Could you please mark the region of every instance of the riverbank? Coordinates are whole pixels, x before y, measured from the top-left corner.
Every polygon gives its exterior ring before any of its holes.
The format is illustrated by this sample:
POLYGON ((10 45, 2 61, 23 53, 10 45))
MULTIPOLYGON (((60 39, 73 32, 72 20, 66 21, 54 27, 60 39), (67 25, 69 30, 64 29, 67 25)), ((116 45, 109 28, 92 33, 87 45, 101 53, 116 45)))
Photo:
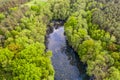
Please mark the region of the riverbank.
POLYGON ((54 26, 49 27, 49 29, 47 31, 46 44, 47 50, 51 50, 53 53, 52 59, 52 63, 54 67, 55 73, 55 80, 88 80, 88 77, 85 72, 85 65, 82 64, 82 61, 81 63, 78 56, 74 51, 68 44, 66 40, 66 37, 64 33, 64 28, 63 24, 65 23, 61 22, 57 22, 53 21, 52 25, 54 26))

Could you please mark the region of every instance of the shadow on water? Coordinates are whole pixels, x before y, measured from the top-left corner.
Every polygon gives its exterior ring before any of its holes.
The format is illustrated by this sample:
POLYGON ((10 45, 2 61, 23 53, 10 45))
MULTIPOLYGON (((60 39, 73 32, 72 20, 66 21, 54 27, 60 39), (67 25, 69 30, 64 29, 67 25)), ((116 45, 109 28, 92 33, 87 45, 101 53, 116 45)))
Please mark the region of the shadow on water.
POLYGON ((61 25, 57 26, 55 25, 50 29, 48 30, 48 34, 46 38, 47 42, 46 41, 47 50, 51 50, 53 53, 52 59, 52 63, 54 67, 55 71, 55 80, 89 80, 87 75, 85 73, 85 65, 83 65, 80 61, 78 56, 74 51, 68 44, 66 40, 66 36, 64 34, 64 27, 61 25))

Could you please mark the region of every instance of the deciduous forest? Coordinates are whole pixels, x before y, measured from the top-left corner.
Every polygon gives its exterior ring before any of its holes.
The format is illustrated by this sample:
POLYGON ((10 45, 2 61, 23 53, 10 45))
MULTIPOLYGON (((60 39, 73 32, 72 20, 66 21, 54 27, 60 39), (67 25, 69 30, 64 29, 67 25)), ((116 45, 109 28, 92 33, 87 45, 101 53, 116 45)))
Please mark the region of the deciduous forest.
MULTIPOLYGON (((53 56, 53 52, 50 50, 46 50, 46 40, 47 30, 52 27, 53 27, 52 22, 53 21, 63 21, 64 23, 64 31, 68 45, 72 47, 77 54, 79 58, 79 62, 80 60, 86 68, 85 72, 90 78, 90 80, 120 80, 120 0, 0 0, 0 80, 58 80, 54 78, 56 72, 52 63, 51 57, 53 56)), ((68 79, 63 79, 66 80, 70 80, 68 79)), ((73 79, 71 80, 75 80, 77 79, 73 79)))

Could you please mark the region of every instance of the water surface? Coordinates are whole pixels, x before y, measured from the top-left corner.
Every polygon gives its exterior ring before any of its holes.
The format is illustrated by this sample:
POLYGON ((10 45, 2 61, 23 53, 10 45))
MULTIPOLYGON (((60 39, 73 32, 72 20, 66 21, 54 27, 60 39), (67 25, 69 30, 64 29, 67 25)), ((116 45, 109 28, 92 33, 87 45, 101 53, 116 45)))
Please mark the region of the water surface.
POLYGON ((83 80, 83 79, 85 75, 82 73, 83 71, 80 72, 80 68, 77 67, 80 67, 79 61, 78 60, 80 59, 76 59, 79 57, 76 57, 76 55, 72 48, 71 48, 67 45, 66 38, 64 34, 64 28, 62 25, 60 28, 59 26, 56 30, 54 27, 52 34, 51 32, 48 36, 48 44, 47 46, 49 51, 50 49, 53 53, 52 59, 52 63, 54 67, 55 71, 55 80, 83 80))

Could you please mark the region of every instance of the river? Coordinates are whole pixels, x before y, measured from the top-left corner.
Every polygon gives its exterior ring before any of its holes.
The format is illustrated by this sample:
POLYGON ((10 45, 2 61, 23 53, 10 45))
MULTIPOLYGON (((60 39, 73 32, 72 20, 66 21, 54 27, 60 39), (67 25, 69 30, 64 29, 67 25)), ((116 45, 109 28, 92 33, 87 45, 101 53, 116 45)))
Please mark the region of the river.
POLYGON ((55 71, 55 80, 89 80, 84 78, 86 78, 85 70, 83 69, 85 69, 83 65, 81 65, 81 64, 78 57, 72 48, 68 46, 66 39, 66 36, 64 34, 64 27, 62 26, 58 26, 57 28, 53 27, 52 30, 52 32, 48 34, 47 41, 48 41, 47 45, 47 49, 52 51, 53 52, 52 61, 53 66, 55 71))

